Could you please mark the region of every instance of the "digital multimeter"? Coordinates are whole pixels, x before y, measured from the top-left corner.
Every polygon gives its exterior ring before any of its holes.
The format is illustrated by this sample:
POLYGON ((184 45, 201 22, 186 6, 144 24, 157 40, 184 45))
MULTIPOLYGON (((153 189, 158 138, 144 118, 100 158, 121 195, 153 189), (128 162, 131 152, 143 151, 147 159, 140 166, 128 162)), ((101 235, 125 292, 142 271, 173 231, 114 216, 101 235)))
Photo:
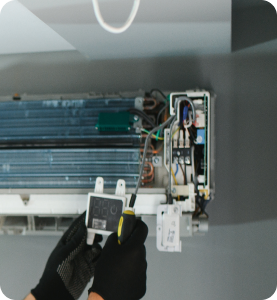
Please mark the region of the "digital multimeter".
POLYGON ((88 193, 88 199, 86 220, 86 224, 88 233, 87 238, 87 244, 92 244, 96 233, 104 235, 109 235, 114 232, 117 232, 118 228, 119 221, 122 214, 125 209, 126 204, 125 189, 125 180, 118 180, 115 195, 105 194, 103 193, 104 185, 104 179, 101 177, 97 177, 96 182, 95 189, 95 193, 88 193))

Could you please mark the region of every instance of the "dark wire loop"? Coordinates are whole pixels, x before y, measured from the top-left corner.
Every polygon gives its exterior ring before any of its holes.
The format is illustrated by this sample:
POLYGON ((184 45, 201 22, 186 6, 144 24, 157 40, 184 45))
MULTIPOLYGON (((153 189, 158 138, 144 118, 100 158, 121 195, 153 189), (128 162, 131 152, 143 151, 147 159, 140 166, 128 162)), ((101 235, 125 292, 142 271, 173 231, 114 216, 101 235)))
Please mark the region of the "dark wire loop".
POLYGON ((157 92, 166 100, 167 99, 166 95, 159 89, 155 88, 150 91, 151 96, 153 92, 157 92))

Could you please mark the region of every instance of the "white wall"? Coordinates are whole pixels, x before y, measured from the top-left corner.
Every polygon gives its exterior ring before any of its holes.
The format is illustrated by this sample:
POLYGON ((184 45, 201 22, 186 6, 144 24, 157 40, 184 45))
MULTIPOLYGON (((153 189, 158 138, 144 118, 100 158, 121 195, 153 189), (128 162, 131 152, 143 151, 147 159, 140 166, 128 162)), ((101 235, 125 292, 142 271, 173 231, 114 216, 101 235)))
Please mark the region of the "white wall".
MULTIPOLYGON (((233 300, 237 299, 246 300, 263 300, 271 296, 275 290, 277 281, 276 264, 276 242, 273 238, 276 234, 276 219, 243 224, 218 226, 212 226, 208 234, 204 237, 196 237, 183 240, 183 251, 180 255, 176 253, 170 254, 157 252, 155 245, 155 238, 149 238, 146 243, 148 267, 147 295, 142 299, 149 300, 178 299, 195 300, 204 299, 213 300, 233 300)), ((3 292, 10 298, 16 300, 21 300, 26 293, 38 283, 48 257, 58 241, 58 237, 23 237, 1 236, 0 241, 0 281, 3 292)), ((83 300, 87 299, 87 290, 91 285, 90 283, 80 299, 83 300)))

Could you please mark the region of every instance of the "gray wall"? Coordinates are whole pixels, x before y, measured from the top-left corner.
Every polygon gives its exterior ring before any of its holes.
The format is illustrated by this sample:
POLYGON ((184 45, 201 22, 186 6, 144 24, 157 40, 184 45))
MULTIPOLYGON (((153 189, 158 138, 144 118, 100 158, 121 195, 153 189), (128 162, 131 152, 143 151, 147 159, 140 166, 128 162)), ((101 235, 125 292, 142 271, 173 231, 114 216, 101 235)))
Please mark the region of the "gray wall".
MULTIPOLYGON (((8 56, 0 58, 0 89, 2 95, 17 92, 36 93, 133 90, 141 88, 149 90, 153 87, 169 90, 181 90, 198 87, 214 90, 217 94, 216 111, 216 200, 208 206, 211 227, 206 237, 196 237, 183 240, 183 252, 179 254, 168 254, 160 253, 155 249, 155 238, 149 238, 146 243, 148 263, 148 292, 144 299, 189 299, 259 300, 269 298, 276 288, 277 280, 276 256, 277 252, 276 234, 277 224, 276 177, 277 85, 277 52, 249 54, 245 52, 218 56, 206 56, 87 62, 76 52, 8 56)), ((53 237, 42 237, 0 236, 0 284, 5 294, 12 299, 21 299, 37 282, 42 272, 48 256, 59 239, 53 237)))

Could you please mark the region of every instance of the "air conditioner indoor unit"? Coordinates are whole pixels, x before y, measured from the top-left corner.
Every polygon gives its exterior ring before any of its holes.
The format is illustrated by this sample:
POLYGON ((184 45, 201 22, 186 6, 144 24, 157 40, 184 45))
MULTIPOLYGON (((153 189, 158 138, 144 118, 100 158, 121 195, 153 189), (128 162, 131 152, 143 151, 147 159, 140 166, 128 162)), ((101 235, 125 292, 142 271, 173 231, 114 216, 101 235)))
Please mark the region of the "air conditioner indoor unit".
POLYGON ((214 173, 215 160, 214 113, 215 94, 204 90, 189 90, 182 92, 163 92, 154 89, 149 93, 142 91, 111 94, 28 95, 0 98, 0 225, 0 233, 31 235, 59 235, 67 228, 71 221, 87 208, 88 194, 94 191, 96 178, 101 176, 104 180, 104 193, 114 194, 118 179, 124 180, 126 187, 125 196, 128 202, 137 185, 138 189, 135 207, 136 213, 148 224, 149 234, 157 236, 157 248, 161 251, 181 251, 181 237, 200 234, 208 230, 208 216, 205 207, 214 197, 215 190, 214 173), (144 147, 149 131, 167 121, 166 125, 149 137, 150 142, 144 147), (173 204, 169 205, 169 194, 173 199, 173 204), (145 152, 145 161, 142 167, 142 157, 145 152))

